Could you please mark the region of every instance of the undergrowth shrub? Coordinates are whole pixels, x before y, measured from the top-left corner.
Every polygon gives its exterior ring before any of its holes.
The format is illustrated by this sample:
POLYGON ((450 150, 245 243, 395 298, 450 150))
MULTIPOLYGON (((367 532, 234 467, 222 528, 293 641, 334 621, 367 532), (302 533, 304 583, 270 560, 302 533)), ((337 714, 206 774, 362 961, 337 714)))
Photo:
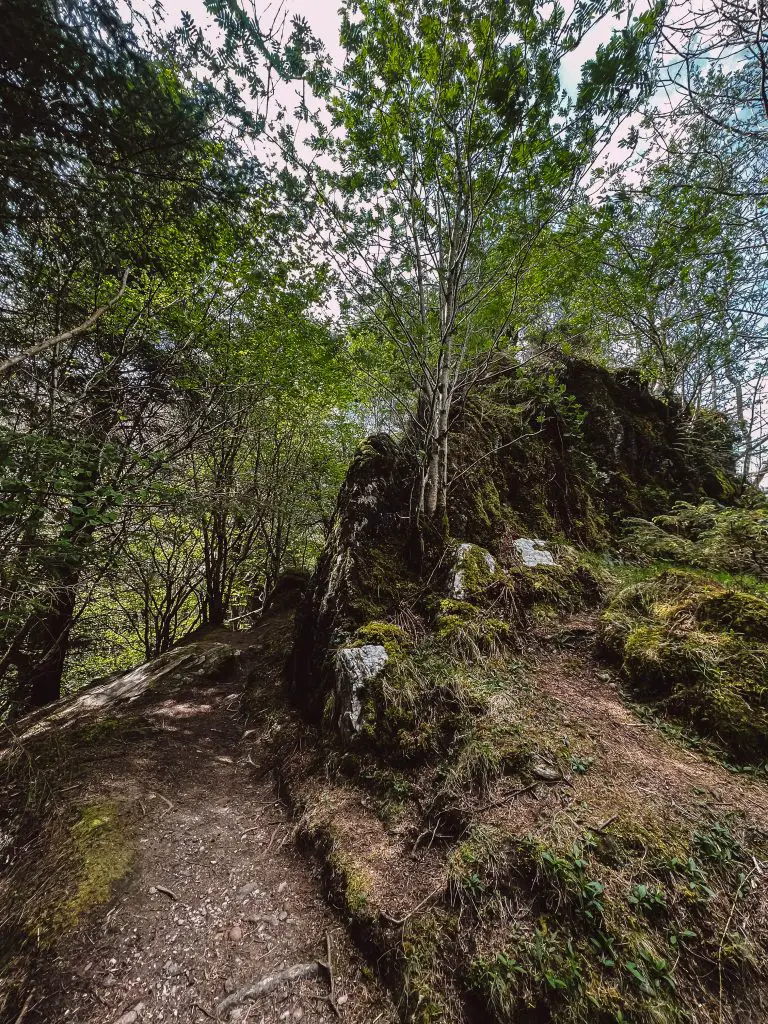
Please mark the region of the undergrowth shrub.
POLYGON ((691 573, 669 570, 619 591, 602 618, 601 640, 607 651, 621 660, 623 672, 641 699, 658 702, 663 710, 690 721, 725 746, 736 759, 748 760, 768 756, 768 601, 749 593, 725 587, 716 582, 691 573))
POLYGON ((626 531, 622 547, 629 556, 645 563, 665 561, 728 572, 752 575, 760 579, 768 579, 768 505, 761 503, 754 507, 722 507, 713 502, 696 505, 679 501, 668 514, 657 516, 650 521, 634 518, 625 520, 626 531))

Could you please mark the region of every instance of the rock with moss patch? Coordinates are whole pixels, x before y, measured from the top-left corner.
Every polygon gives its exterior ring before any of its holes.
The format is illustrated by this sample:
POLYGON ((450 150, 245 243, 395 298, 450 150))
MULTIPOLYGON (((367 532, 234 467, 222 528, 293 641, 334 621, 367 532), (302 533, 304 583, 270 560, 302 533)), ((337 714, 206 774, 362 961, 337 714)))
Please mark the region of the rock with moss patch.
POLYGON ((768 755, 768 688, 765 681, 768 662, 768 602, 752 594, 730 589, 697 574, 668 570, 618 593, 603 617, 601 636, 605 649, 621 660, 623 672, 640 698, 658 703, 662 709, 688 721, 727 747, 731 756, 744 761, 768 755))
POLYGON ((513 545, 523 565, 530 568, 542 565, 556 565, 553 555, 549 549, 546 541, 538 539, 519 538, 513 541, 513 545))
POLYGON ((336 709, 338 713, 338 727, 342 739, 350 742, 363 728, 363 694, 366 686, 382 672, 389 659, 384 645, 364 644, 360 646, 342 648, 336 654, 336 709))
POLYGON ((457 547, 451 572, 450 583, 450 594, 453 599, 463 601, 480 591, 491 582, 498 569, 496 560, 490 552, 474 544, 468 543, 461 543, 457 547))

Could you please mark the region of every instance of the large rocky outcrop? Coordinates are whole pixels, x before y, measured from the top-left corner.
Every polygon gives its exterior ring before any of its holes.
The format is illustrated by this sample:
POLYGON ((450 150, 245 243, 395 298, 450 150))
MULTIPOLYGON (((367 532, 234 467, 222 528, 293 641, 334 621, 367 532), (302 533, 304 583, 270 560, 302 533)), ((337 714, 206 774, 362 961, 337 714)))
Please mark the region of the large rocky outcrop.
POLYGON ((338 653, 364 625, 416 614, 435 618, 435 599, 453 596, 451 562, 471 543, 488 550, 503 568, 529 564, 545 573, 553 560, 539 540, 608 548, 625 516, 650 517, 670 507, 676 500, 708 497, 727 502, 736 494, 732 429, 724 418, 708 412, 694 418, 653 396, 636 375, 625 372, 612 373, 587 362, 568 360, 546 368, 511 369, 493 390, 471 397, 458 409, 451 426, 452 487, 449 510, 451 543, 447 549, 439 545, 417 572, 410 557, 410 521, 414 474, 407 448, 382 435, 370 438, 358 451, 340 493, 330 535, 298 617, 290 681, 295 699, 311 717, 319 717, 325 703, 338 687, 338 653))
POLYGON ((452 426, 452 450, 456 483, 452 496, 451 533, 495 550, 509 532, 544 537, 561 536, 595 549, 608 545, 626 516, 648 518, 666 511, 678 500, 698 500, 707 497, 728 503, 736 494, 733 427, 723 415, 705 410, 691 417, 676 403, 668 403, 653 395, 636 374, 626 370, 612 372, 583 360, 568 360, 546 372, 527 371, 504 378, 492 396, 478 396, 467 402, 452 426))

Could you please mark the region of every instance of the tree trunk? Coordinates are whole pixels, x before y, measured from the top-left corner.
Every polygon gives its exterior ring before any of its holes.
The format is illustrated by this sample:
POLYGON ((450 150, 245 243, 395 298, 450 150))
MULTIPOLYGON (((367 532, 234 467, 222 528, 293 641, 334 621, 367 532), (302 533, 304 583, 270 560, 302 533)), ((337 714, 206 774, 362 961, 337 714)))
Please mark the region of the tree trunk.
POLYGON ((19 664, 18 691, 19 703, 24 710, 41 708, 59 699, 61 695, 61 684, 65 662, 69 650, 80 571, 79 567, 72 569, 67 576, 59 581, 49 608, 36 616, 29 633, 23 665, 19 664))

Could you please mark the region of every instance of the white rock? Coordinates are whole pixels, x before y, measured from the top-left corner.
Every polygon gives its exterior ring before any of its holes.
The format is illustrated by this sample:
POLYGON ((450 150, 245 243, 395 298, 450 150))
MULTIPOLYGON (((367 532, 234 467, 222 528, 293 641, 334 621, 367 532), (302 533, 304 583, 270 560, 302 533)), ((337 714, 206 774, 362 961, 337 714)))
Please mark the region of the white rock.
POLYGON ((382 671, 388 661, 387 650, 381 645, 368 644, 358 647, 341 648, 337 653, 336 662, 336 689, 341 709, 339 724, 341 734, 349 738, 362 729, 362 705, 360 697, 361 689, 382 671))
POLYGON ((496 571, 497 565, 496 561, 489 551, 469 543, 462 543, 457 547, 451 586, 451 596, 457 600, 465 600, 467 596, 464 577, 465 573, 463 566, 471 552, 476 551, 484 560, 490 575, 496 571))
POLYGON ((514 545, 523 563, 527 567, 534 567, 540 565, 555 565, 554 557, 547 547, 547 542, 539 539, 520 538, 514 541, 514 545))

